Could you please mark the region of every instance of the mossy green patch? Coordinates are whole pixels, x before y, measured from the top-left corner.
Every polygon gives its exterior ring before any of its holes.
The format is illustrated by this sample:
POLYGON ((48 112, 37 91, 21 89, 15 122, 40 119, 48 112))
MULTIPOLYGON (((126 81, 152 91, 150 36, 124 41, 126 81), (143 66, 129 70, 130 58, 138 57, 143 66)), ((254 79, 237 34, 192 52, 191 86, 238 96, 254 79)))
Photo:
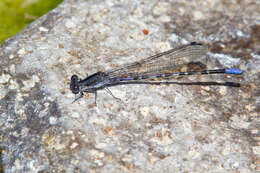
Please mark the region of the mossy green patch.
POLYGON ((57 6, 57 5, 63 1, 64 0, 0 0, 0 44, 6 39, 14 35, 20 31, 28 24, 57 6))

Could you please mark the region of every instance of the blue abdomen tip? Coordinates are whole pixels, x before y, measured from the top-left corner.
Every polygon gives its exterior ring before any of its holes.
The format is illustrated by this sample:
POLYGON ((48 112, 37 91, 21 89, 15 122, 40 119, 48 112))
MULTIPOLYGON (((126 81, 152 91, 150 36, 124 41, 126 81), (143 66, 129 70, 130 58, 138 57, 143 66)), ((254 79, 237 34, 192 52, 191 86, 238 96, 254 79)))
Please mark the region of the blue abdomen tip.
POLYGON ((243 70, 239 69, 226 69, 226 73, 229 74, 241 75, 243 72, 243 70))

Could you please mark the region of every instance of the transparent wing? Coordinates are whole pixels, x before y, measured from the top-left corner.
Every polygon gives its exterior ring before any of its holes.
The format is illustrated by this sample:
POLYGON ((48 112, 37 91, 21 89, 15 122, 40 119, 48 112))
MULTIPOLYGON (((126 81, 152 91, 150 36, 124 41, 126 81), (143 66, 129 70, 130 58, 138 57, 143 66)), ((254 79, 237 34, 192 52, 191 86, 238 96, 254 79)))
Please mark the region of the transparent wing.
POLYGON ((127 76, 131 75, 135 76, 144 74, 147 75, 154 73, 161 73, 165 71, 173 70, 180 67, 181 66, 197 59, 205 55, 208 51, 207 47, 200 44, 199 44, 191 43, 193 44, 183 46, 169 50, 170 51, 163 52, 149 57, 140 61, 131 63, 115 69, 106 72, 107 75, 112 78, 114 77, 127 76))

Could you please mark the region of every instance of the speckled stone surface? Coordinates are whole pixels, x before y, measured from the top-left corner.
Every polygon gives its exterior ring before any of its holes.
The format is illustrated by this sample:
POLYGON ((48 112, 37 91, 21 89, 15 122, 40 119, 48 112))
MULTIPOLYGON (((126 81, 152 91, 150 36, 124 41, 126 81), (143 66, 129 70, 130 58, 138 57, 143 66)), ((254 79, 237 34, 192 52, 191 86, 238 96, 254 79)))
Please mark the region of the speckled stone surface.
POLYGON ((64 3, 29 26, 19 34, 3 43, 0 48, 0 171, 11 172, 179 172, 254 172, 260 169, 259 148, 260 138, 259 126, 260 98, 260 1, 256 0, 233 1, 219 0, 205 0, 187 1, 183 0, 161 1, 156 0, 138 1, 117 0, 95 1, 71 0, 64 3), (232 67, 239 68, 245 71, 242 76, 221 75, 201 76, 191 76, 172 79, 184 82, 200 81, 237 82, 241 84, 241 88, 230 88, 222 86, 137 85, 114 86, 110 88, 113 94, 123 100, 124 104, 114 99, 103 90, 98 92, 97 106, 94 105, 94 94, 88 94, 73 104, 74 97, 68 86, 73 73, 83 78, 95 72, 110 69, 122 64, 135 61, 180 45, 187 44, 192 41, 201 42, 209 47, 209 52, 202 61, 210 69, 232 67))

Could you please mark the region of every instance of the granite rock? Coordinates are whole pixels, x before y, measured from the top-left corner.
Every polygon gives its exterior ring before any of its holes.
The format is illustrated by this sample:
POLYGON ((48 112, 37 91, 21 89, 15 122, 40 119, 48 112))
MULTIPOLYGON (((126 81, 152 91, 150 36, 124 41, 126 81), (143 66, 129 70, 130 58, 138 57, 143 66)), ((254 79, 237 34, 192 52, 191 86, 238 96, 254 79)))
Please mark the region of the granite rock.
POLYGON ((199 0, 195 1, 175 0, 123 1, 111 0, 99 1, 65 0, 62 4, 30 25, 17 35, 3 43, 0 48, 0 170, 7 172, 159 172, 253 172, 260 169, 259 123, 260 101, 259 81, 260 77, 260 1, 256 0, 232 1, 218 0, 199 0), (223 75, 193 76, 171 79, 183 82, 203 81, 234 82, 240 83, 241 87, 210 86, 146 85, 122 85, 109 88, 113 94, 124 102, 118 101, 102 90, 98 92, 96 107, 93 94, 86 94, 83 98, 72 104, 74 97, 69 88, 70 78, 74 73, 83 78, 93 73, 113 68, 122 64, 139 60, 146 57, 194 41, 203 43, 209 47, 209 53, 201 60, 209 69, 234 67, 244 70, 244 74, 240 76, 223 75))

